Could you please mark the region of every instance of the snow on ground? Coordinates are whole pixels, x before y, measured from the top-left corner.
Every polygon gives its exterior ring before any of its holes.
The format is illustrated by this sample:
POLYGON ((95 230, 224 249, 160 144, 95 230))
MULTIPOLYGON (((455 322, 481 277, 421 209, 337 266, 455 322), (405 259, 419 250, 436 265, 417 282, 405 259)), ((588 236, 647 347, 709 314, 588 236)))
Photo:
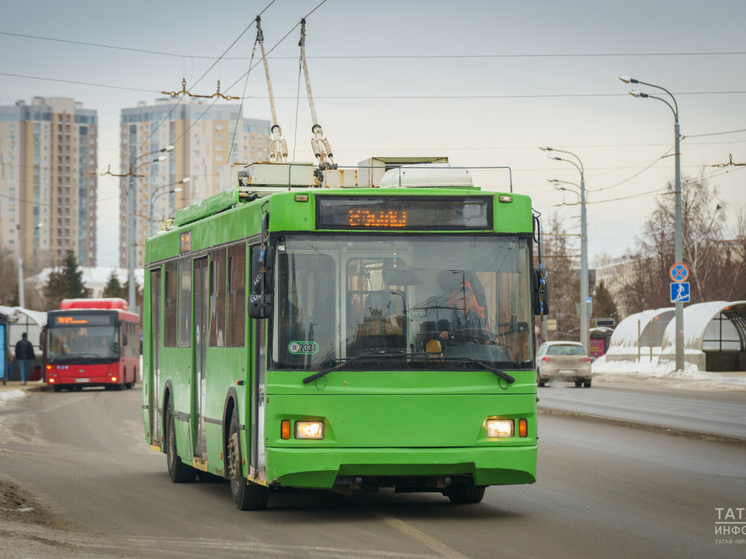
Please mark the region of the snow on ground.
POLYGON ((593 380, 602 382, 628 383, 661 386, 697 390, 746 392, 746 373, 715 373, 699 371, 694 363, 686 363, 684 371, 675 371, 675 362, 668 360, 659 363, 655 355, 652 360, 643 357, 640 361, 606 361, 605 357, 600 358, 593 363, 593 380))
POLYGON ((20 389, 0 391, 0 405, 4 404, 4 403, 23 398, 26 396, 26 392, 20 389))

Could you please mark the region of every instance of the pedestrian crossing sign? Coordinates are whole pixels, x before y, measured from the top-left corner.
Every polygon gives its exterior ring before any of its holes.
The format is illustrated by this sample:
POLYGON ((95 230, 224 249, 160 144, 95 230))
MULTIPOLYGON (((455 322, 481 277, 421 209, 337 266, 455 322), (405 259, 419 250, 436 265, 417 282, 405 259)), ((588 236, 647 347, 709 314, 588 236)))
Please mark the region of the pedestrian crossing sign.
POLYGON ((670 299, 671 303, 690 303, 690 282, 681 282, 679 283, 670 283, 670 299))

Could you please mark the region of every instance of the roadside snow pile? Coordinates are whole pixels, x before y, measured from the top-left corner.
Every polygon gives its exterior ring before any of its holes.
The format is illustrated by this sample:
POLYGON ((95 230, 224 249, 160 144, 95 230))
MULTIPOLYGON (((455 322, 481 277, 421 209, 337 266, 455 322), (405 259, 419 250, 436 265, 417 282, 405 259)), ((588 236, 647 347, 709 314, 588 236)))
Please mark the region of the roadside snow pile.
POLYGON ((607 361, 605 356, 595 361, 592 367, 594 380, 602 382, 631 383, 664 386, 679 388, 718 391, 746 391, 746 373, 712 373, 700 371, 694 363, 686 363, 684 371, 675 371, 675 361, 665 360, 659 363, 656 355, 652 360, 644 358, 639 361, 607 361))
POLYGON ((27 395, 23 390, 16 389, 14 390, 0 391, 0 404, 23 398, 27 395))

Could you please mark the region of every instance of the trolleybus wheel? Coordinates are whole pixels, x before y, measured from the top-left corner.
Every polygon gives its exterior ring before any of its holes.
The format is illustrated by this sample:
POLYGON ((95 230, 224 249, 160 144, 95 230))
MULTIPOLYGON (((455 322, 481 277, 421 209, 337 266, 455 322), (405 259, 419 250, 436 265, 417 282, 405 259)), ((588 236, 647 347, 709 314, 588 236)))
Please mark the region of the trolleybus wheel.
POLYGON ((235 408, 234 407, 231 419, 227 451, 228 472, 233 500, 239 510, 263 510, 267 507, 269 495, 269 488, 249 481, 242 474, 242 463, 240 447, 238 436, 238 422, 235 408))
POLYGON ((54 392, 61 392, 62 388, 61 386, 54 386, 53 388, 54 392))
POLYGON ((484 496, 486 486, 475 486, 470 480, 469 482, 450 485, 446 490, 446 494, 452 503, 457 504, 472 504, 481 502, 484 496))
POLYGON ((586 388, 590 388, 591 386, 591 380, 587 380, 589 381, 584 381, 584 387, 586 388))
POLYGON ((575 387, 579 388, 580 387, 583 385, 583 381, 581 380, 579 381, 575 381, 575 387))
POLYGON ((166 443, 167 451, 167 463, 170 480, 174 483, 183 483, 194 482, 196 475, 196 471, 193 467, 183 463, 177 452, 175 438, 174 416, 172 402, 170 398, 167 407, 167 439, 166 443))

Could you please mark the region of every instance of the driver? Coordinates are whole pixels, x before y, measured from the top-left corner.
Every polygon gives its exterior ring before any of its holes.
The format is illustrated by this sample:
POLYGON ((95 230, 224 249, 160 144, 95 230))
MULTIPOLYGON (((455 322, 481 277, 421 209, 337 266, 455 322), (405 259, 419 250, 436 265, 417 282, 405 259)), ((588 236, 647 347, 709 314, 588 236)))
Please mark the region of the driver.
POLYGON ((461 344, 470 342, 481 344, 492 342, 492 335, 488 328, 484 308, 478 305, 471 283, 467 281, 457 286, 450 294, 447 305, 455 310, 453 321, 450 325, 450 331, 444 330, 438 336, 445 341, 451 340, 456 343, 461 344))

